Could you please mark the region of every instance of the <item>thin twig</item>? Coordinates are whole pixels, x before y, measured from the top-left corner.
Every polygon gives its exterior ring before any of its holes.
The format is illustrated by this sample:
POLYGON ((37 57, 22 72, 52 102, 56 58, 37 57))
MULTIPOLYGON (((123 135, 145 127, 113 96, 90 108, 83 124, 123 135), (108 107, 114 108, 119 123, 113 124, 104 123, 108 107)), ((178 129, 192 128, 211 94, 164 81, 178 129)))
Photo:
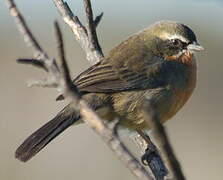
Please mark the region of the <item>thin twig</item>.
POLYGON ((59 58, 60 60, 59 62, 61 63, 60 70, 61 68, 63 77, 67 83, 68 86, 69 84, 69 88, 73 90, 76 94, 79 94, 79 92, 75 85, 73 84, 70 74, 68 66, 66 60, 65 56, 65 52, 63 40, 61 31, 58 23, 56 22, 54 23, 56 34, 58 45, 59 58))
POLYGON ((6 3, 10 11, 11 16, 13 16, 16 23, 18 27, 18 29, 21 33, 23 36, 26 43, 31 47, 32 47, 35 53, 34 55, 36 59, 37 58, 47 57, 47 55, 42 53, 44 52, 43 51, 37 40, 36 40, 32 34, 31 30, 28 27, 27 29, 27 25, 21 13, 18 11, 16 6, 14 2, 12 1, 6 1, 6 3))
POLYGON ((101 20, 103 16, 103 11, 100 15, 96 16, 95 21, 94 19, 94 23, 95 29, 97 27, 101 20))
POLYGON ((175 155, 172 147, 170 143, 165 129, 162 125, 160 121, 159 116, 153 109, 153 106, 151 102, 147 102, 145 105, 144 110, 145 108, 144 115, 143 113, 145 119, 146 119, 154 134, 155 139, 156 141, 159 145, 159 149, 161 153, 162 158, 164 161, 169 173, 170 173, 171 179, 184 180, 185 180, 181 167, 175 155))
POLYGON ((94 17, 93 18, 93 13, 92 9, 91 2, 90 0, 84 0, 84 4, 86 17, 87 23, 87 29, 89 44, 91 50, 94 51, 99 51, 100 54, 102 54, 101 48, 98 42, 97 33, 96 33, 94 17))
MULTIPOLYGON (((74 91, 73 88, 77 88, 72 83, 70 79, 69 72, 66 62, 63 45, 62 35, 59 28, 58 23, 56 26, 57 38, 59 42, 60 64, 63 66, 59 69, 54 59, 50 59, 45 56, 41 59, 44 63, 45 68, 49 71, 48 76, 48 80, 52 80, 52 82, 56 81, 56 86, 59 91, 62 91, 63 94, 71 99, 75 102, 80 102, 76 105, 80 107, 80 112, 83 118, 102 138, 116 154, 138 179, 146 180, 153 179, 153 176, 149 174, 145 169, 128 150, 123 144, 118 137, 112 130, 108 128, 106 124, 98 117, 96 113, 89 108, 84 100, 79 100, 79 96, 78 91, 74 91)), ((18 26, 26 31, 21 33, 24 37, 28 36, 32 44, 35 39, 31 33, 26 35, 29 29, 27 25, 25 27, 25 22, 23 18, 21 21, 16 21, 18 26)), ((18 19, 17 15, 20 14, 15 5, 13 0, 6 0, 7 3, 14 18, 18 19), (15 16, 14 12, 17 12, 15 16), (11 10, 13 6, 13 11, 11 10)), ((34 50, 39 52, 41 54, 47 54, 41 49, 34 50)))
POLYGON ((25 58, 27 59, 23 58, 19 58, 21 59, 17 59, 17 62, 23 64, 28 64, 33 65, 37 67, 42 68, 46 71, 48 70, 46 69, 45 68, 43 62, 40 60, 29 58, 31 59, 25 58))

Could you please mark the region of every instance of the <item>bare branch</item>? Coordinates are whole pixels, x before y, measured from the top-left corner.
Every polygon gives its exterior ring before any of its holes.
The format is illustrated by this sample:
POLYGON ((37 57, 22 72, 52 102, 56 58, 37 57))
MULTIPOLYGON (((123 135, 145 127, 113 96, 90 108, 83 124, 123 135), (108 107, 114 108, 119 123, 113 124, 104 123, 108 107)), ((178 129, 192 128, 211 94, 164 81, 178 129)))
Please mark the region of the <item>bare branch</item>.
MULTIPOLYGON (((100 61, 100 60, 103 56, 101 49, 97 49, 100 48, 100 47, 97 41, 89 41, 89 35, 90 33, 90 37, 95 37, 95 34, 92 34, 91 35, 92 31, 91 29, 90 31, 85 28, 79 20, 79 19, 71 10, 67 3, 62 0, 53 0, 53 1, 61 15, 65 23, 70 27, 74 34, 76 39, 82 48, 85 52, 87 57, 87 60, 94 64, 100 61), (94 42, 93 43, 93 44, 90 43, 94 42)), ((92 13, 88 15, 86 16, 91 16, 92 14, 92 13)), ((91 21, 90 21, 91 23, 93 22, 91 21)))
POLYGON ((159 143, 159 149, 161 153, 162 158, 164 161, 169 173, 170 173, 171 179, 184 180, 185 178, 181 169, 181 167, 175 155, 172 147, 167 136, 166 130, 165 129, 162 125, 160 121, 159 116, 156 112, 153 111, 153 107, 152 103, 148 102, 145 105, 144 117, 154 133, 155 137, 157 143, 159 143))
MULTIPOLYGON (((74 86, 70 77, 70 74, 67 63, 66 62, 65 53, 63 40, 61 31, 58 23, 56 21, 54 24, 55 26, 56 34, 58 45, 59 58, 60 60, 61 65, 60 69, 62 70, 62 74, 64 78, 68 84, 71 84, 71 86, 74 86)), ((78 92, 77 89, 76 92, 78 92)))
MULTIPOLYGON (((47 80, 51 80, 56 82, 55 87, 60 91, 66 96, 73 100, 71 101, 78 102, 76 106, 80 107, 80 112, 83 118, 102 138, 116 154, 138 179, 146 180, 153 179, 153 176, 149 174, 145 169, 136 159, 125 147, 116 134, 110 129, 107 126, 97 115, 97 114, 90 109, 84 100, 79 100, 80 94, 79 96, 78 91, 75 86, 70 80, 69 71, 66 62, 63 45, 62 35, 59 28, 58 24, 55 24, 56 30, 57 38, 59 42, 59 49, 61 69, 59 69, 54 59, 50 59, 45 56, 41 58, 44 63, 45 68, 48 70, 48 74, 49 76, 47 80)), ((6 0, 6 1, 10 8, 10 11, 15 19, 18 19, 17 14, 20 14, 15 5, 13 0, 6 0), (17 15, 12 12, 16 11, 17 15), (13 11, 11 9, 13 4, 13 11)), ((23 37, 29 36, 26 38, 30 39, 30 42, 35 44, 33 41, 35 40, 32 34, 22 33, 23 37)), ((25 23, 24 19, 18 23, 17 22, 18 27, 22 26, 22 29, 29 30, 25 23)), ((45 54, 42 49, 35 49, 41 54, 45 54)))
POLYGON ((91 1, 89 0, 84 0, 84 4, 86 16, 87 24, 87 29, 88 37, 90 48, 93 51, 99 51, 98 53, 102 54, 101 48, 98 42, 98 40, 96 30, 95 23, 94 19, 93 14, 91 3, 91 1))
MULTIPOLYGON (((22 15, 18 10, 13 0, 6 0, 6 3, 10 11, 11 16, 13 17, 15 21, 19 31, 20 31, 25 41, 28 45, 29 46, 31 46, 34 52, 34 57, 37 58, 36 62, 34 60, 30 60, 30 64, 34 65, 38 67, 45 67, 42 69, 46 69, 48 70, 50 74, 55 74, 55 76, 59 76, 58 69, 54 59, 49 59, 47 53, 43 51, 43 50, 35 38, 24 19, 22 15), (39 62, 38 64, 37 62, 38 60, 39 62), (39 65, 42 64, 44 65, 39 65)), ((38 85, 42 84, 42 86, 46 87, 47 85, 45 81, 38 81, 40 82, 35 81, 35 83, 29 85, 38 85)), ((48 84, 50 85, 49 86, 55 85, 55 78, 51 78, 52 82, 48 84)), ((18 60, 19 62, 24 63, 25 63, 25 62, 24 58, 23 60, 18 60)), ((28 61, 26 61, 26 65, 27 63, 28 65, 28 61)))
POLYGON ((41 47, 37 41, 32 34, 32 33, 29 28, 28 28, 26 23, 21 13, 18 11, 16 6, 14 2, 12 1, 6 0, 6 3, 10 11, 11 16, 13 16, 16 23, 19 31, 20 31, 23 36, 26 43, 34 49, 34 54, 35 58, 41 58, 47 56, 45 53, 44 55, 41 47))

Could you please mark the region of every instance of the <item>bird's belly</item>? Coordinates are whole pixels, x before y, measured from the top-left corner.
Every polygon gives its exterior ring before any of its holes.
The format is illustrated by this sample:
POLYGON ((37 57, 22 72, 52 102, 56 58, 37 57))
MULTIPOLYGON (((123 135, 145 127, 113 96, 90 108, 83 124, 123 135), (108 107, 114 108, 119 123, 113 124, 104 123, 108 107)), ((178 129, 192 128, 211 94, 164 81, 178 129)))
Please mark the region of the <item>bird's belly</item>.
POLYGON ((187 89, 175 89, 173 90, 174 94, 172 96, 169 101, 171 102, 164 103, 165 105, 161 106, 160 105, 161 109, 157 108, 160 113, 160 118, 162 123, 168 120, 174 116, 185 104, 190 97, 193 91, 195 86, 193 88, 191 87, 187 89), (163 109, 165 108, 166 110, 163 109))

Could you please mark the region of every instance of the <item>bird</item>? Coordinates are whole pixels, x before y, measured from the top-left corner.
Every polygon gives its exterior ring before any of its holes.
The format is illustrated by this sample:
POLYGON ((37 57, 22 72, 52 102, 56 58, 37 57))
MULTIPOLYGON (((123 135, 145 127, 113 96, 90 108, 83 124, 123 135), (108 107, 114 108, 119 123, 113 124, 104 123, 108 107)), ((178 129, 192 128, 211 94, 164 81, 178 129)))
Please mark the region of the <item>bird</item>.
MULTIPOLYGON (((196 87, 197 73, 197 65, 195 56, 195 52, 205 50, 198 42, 195 33, 187 26, 181 23, 167 20, 157 22, 151 25, 147 28, 129 37, 113 49, 98 63, 90 67, 75 78, 73 82, 78 89, 82 97, 87 103, 102 119, 110 121, 118 118, 120 126, 135 131, 149 130, 150 128, 143 115, 143 110, 151 110, 158 114, 160 122, 163 123, 172 118, 186 103, 196 87), (149 107, 144 106, 149 102, 154 105, 149 107)), ((15 157, 24 162, 28 161, 64 130, 73 125, 79 124, 83 121, 80 114, 76 109, 72 102, 66 106, 50 121, 44 125, 27 138, 17 149, 15 153, 15 157)), ((60 95, 56 100, 64 100, 63 95, 60 95)))

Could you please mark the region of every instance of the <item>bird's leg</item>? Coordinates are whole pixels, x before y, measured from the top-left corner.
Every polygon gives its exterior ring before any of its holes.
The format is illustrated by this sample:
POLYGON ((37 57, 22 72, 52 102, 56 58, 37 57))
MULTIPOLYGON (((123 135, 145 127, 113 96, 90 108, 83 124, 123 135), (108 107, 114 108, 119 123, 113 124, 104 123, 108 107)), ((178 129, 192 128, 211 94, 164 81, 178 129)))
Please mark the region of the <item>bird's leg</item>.
POLYGON ((155 152, 155 154, 159 154, 159 153, 156 146, 155 145, 151 140, 149 136, 143 131, 141 130, 137 130, 138 134, 145 140, 147 144, 147 149, 146 147, 145 153, 142 157, 141 160, 144 165, 149 165, 149 164, 152 159, 150 158, 153 158, 154 154, 155 152))
POLYGON ((149 136, 143 131, 142 130, 138 130, 137 132, 147 143, 148 144, 144 154, 142 155, 141 160, 143 164, 150 167, 153 173, 157 180, 163 180, 164 178, 168 173, 168 171, 164 164, 164 163, 159 152, 157 147, 155 145, 151 140, 149 136))

